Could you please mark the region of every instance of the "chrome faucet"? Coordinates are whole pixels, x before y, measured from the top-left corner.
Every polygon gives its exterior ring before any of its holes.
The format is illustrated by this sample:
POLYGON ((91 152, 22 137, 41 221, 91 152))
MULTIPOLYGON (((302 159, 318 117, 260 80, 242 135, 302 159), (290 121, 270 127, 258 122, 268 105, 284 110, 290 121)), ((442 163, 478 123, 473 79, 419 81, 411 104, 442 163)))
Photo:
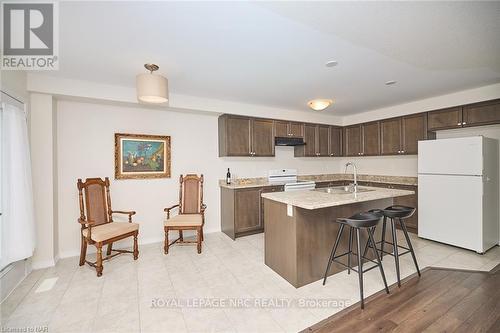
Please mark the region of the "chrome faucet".
POLYGON ((345 173, 347 173, 347 170, 349 166, 352 166, 353 168, 354 173, 353 174, 354 181, 352 185, 354 190, 354 193, 357 193, 358 184, 357 181, 357 169, 356 165, 352 162, 349 162, 345 164, 345 173))

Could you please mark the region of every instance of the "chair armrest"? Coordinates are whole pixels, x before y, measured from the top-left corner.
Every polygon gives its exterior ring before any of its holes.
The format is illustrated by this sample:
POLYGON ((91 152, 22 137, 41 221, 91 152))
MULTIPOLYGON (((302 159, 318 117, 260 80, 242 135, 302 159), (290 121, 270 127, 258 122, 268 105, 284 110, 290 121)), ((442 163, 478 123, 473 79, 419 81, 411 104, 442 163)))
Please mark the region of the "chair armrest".
POLYGON ((167 213, 167 219, 170 218, 170 211, 174 209, 175 208, 179 207, 179 204, 175 204, 177 205, 174 205, 170 207, 165 208, 164 211, 165 212, 167 213))
POLYGON ((84 226, 88 225, 89 227, 95 223, 93 220, 86 220, 79 218, 78 219, 78 223, 79 223, 83 226, 84 226))
POLYGON ((115 214, 115 213, 118 214, 124 214, 129 216, 128 219, 130 224, 132 221, 132 216, 136 214, 136 212, 134 211, 113 211, 110 213, 115 214))
MULTIPOLYGON (((88 229, 88 234, 86 238, 89 239, 91 239, 92 231, 92 225, 95 224, 95 221, 91 220, 86 220, 79 218, 78 219, 78 223, 80 223, 82 227, 82 233, 85 228, 88 229)), ((82 234, 83 236, 83 233, 82 234)))

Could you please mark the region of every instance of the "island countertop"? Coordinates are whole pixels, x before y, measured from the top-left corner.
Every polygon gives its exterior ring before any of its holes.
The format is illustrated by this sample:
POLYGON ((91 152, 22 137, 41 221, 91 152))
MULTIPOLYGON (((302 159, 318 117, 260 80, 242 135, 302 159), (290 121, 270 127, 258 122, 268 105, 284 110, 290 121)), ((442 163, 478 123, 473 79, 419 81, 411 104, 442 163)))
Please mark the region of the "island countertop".
POLYGON ((311 210, 322 208, 338 206, 368 201, 411 195, 415 193, 414 191, 392 189, 373 187, 360 186, 359 189, 370 189, 371 191, 356 193, 358 194, 350 193, 333 194, 312 190, 305 190, 282 192, 263 193, 261 196, 266 199, 301 208, 311 210))

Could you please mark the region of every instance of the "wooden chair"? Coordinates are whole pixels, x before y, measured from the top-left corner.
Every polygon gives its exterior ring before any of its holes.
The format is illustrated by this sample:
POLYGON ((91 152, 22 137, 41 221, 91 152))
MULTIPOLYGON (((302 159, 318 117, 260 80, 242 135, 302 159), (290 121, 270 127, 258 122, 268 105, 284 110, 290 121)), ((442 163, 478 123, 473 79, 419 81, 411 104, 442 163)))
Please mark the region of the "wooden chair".
POLYGON ((77 183, 79 193, 80 215, 78 221, 81 225, 81 249, 79 265, 82 266, 85 262, 96 269, 98 277, 102 275, 103 267, 102 262, 115 256, 124 253, 133 253, 134 260, 137 260, 139 254, 137 240, 139 229, 139 224, 132 222, 132 216, 137 213, 134 211, 113 211, 111 207, 111 201, 109 188, 110 184, 108 176, 103 180, 100 178, 87 178, 84 183, 80 178, 77 183), (129 237, 134 237, 134 242, 133 251, 112 249, 112 243, 129 237), (97 250, 97 262, 91 262, 86 260, 87 243, 96 246, 97 250), (128 222, 113 222, 112 214, 124 214, 128 215, 128 222), (102 256, 102 247, 108 245, 105 259, 102 256), (117 253, 112 254, 112 250, 117 253))
POLYGON ((163 210, 168 214, 164 223, 165 238, 164 247, 164 253, 168 255, 169 246, 177 242, 182 243, 196 243, 198 253, 201 253, 201 249, 203 238, 204 214, 206 206, 203 202, 203 175, 198 176, 195 174, 189 174, 185 176, 181 175, 180 179, 179 203, 163 210), (197 230, 197 239, 194 241, 184 241, 183 234, 184 230, 197 230), (169 243, 168 238, 169 230, 179 230, 179 238, 169 243), (178 215, 172 217, 170 212, 175 208, 178 208, 178 215))

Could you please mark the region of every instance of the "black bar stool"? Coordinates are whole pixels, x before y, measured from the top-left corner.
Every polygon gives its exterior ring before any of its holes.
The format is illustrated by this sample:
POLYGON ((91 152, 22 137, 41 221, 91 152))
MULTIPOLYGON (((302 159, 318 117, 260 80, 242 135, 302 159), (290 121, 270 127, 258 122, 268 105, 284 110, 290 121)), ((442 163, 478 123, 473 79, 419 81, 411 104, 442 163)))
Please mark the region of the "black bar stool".
POLYGON ((366 212, 356 214, 348 218, 339 218, 335 221, 340 224, 340 226, 335 243, 332 249, 323 280, 323 285, 325 285, 328 273, 332 262, 334 262, 348 268, 348 275, 351 269, 358 273, 360 292, 361 304, 361 308, 364 309, 363 284, 363 273, 364 273, 378 266, 385 286, 386 293, 389 293, 389 291, 378 251, 376 251, 376 244, 373 238, 373 234, 374 228, 381 219, 382 215, 375 213, 366 212), (368 243, 373 244, 371 247, 376 258, 376 261, 366 258, 366 252, 361 256, 361 246, 360 235, 361 229, 366 230, 368 235, 368 243), (340 255, 335 256, 345 225, 349 227, 349 236, 348 251, 340 255), (351 267, 351 254, 357 255, 358 266, 357 270, 351 267), (356 237, 357 253, 352 252, 352 231, 355 231, 356 237), (376 265, 363 270, 362 262, 364 259, 368 260, 376 265), (348 264, 346 265, 338 260, 338 258, 348 255, 348 264))
MULTIPOLYGON (((382 214, 383 218, 382 229, 382 236, 381 241, 374 243, 376 244, 380 244, 380 250, 375 246, 375 247, 380 253, 381 260, 383 260, 383 253, 394 256, 395 260, 397 279, 399 288, 401 286, 400 275, 399 257, 404 254, 411 253, 418 275, 421 276, 416 257, 408 233, 405 222, 405 220, 409 218, 414 214, 416 209, 412 207, 397 205, 393 205, 382 210, 380 209, 371 210, 370 212, 382 214), (408 247, 398 245, 395 220, 399 221, 399 222, 404 234, 408 247), (390 219, 392 238, 392 243, 385 240, 386 226, 387 218, 390 219), (389 243, 393 248, 393 253, 384 250, 384 245, 389 243), (399 248, 406 250, 405 252, 399 253, 399 248)), ((367 242, 364 250, 364 254, 368 252, 368 247, 372 247, 372 243, 367 242)), ((371 234, 373 234, 376 226, 374 226, 371 234)))

